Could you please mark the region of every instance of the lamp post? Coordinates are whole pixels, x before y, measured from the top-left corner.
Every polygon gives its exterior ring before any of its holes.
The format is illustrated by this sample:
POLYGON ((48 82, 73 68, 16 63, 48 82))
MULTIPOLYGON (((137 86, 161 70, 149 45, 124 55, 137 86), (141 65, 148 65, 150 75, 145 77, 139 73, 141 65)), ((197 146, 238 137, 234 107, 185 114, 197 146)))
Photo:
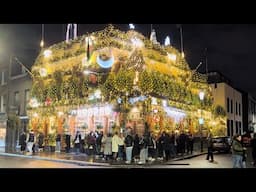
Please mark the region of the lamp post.
POLYGON ((203 152, 203 144, 202 131, 202 127, 204 123, 204 121, 202 117, 202 101, 203 103, 205 93, 202 91, 200 91, 199 94, 199 98, 201 102, 200 119, 199 117, 200 131, 200 138, 201 148, 201 152, 203 152))

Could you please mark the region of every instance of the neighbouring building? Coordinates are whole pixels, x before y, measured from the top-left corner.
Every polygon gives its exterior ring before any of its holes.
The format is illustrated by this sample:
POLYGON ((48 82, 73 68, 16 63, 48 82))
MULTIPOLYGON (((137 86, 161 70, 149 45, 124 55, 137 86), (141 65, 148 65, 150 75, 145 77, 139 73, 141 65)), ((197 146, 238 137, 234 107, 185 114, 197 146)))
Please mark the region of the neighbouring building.
POLYGON ((3 150, 5 146, 5 142, 7 123, 7 113, 8 87, 9 82, 8 81, 8 65, 6 65, 4 61, 1 61, 0 66, 0 148, 3 148, 3 150))
MULTIPOLYGON (((8 115, 8 119, 7 126, 8 128, 6 132, 6 150, 14 149, 18 145, 18 141, 19 137, 21 131, 26 131, 28 127, 28 118, 26 110, 28 102, 30 98, 30 93, 32 82, 31 76, 23 66, 13 58, 8 68, 8 75, 9 73, 7 90, 5 95, 8 99, 7 100, 8 105, 6 113, 6 118, 8 115), (16 121, 16 126, 12 121, 16 121)), ((2 102, 1 105, 2 107, 2 102)))
POLYGON ((237 133, 241 135, 244 131, 243 122, 243 108, 242 95, 242 91, 239 90, 232 85, 231 81, 219 72, 209 72, 208 75, 208 83, 211 85, 213 94, 214 102, 215 105, 219 105, 223 107, 225 110, 227 114, 227 134, 228 136, 232 136, 237 133))
POLYGON ((256 132, 256 98, 249 94, 245 92, 244 94, 243 92, 243 123, 244 131, 255 132, 256 132))

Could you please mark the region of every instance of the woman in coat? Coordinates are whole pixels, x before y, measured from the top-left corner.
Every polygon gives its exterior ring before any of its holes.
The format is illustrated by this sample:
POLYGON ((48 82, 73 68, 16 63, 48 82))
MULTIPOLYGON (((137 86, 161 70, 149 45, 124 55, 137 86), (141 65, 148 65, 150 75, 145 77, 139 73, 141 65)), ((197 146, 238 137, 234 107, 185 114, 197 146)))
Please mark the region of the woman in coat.
POLYGON ((113 159, 116 160, 118 151, 118 147, 120 138, 119 139, 118 132, 115 132, 115 134, 112 138, 112 147, 113 159))
POLYGON ((102 145, 104 146, 103 149, 104 147, 103 152, 104 156, 104 160, 107 160, 111 157, 112 153, 112 138, 110 132, 107 136, 103 136, 102 141, 102 145))

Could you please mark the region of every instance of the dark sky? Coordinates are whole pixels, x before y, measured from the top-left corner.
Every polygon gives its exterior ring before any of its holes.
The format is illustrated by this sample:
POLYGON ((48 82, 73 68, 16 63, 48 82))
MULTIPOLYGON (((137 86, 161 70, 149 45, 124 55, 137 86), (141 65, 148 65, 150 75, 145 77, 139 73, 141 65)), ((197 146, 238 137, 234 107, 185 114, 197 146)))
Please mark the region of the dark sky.
MULTIPOLYGON (((208 69, 210 71, 218 70, 231 80, 236 87, 249 92, 256 96, 256 84, 254 79, 256 75, 256 65, 255 61, 256 51, 255 47, 256 39, 256 25, 242 24, 183 24, 183 34, 185 55, 191 69, 194 69, 204 57, 204 51, 207 47, 208 69)), ((6 58, 7 55, 12 54, 17 56, 24 64, 31 65, 35 59, 40 49, 39 45, 41 38, 41 24, 0 24, 0 55, 1 59, 6 58)), ((180 34, 176 24, 153 24, 153 27, 156 31, 158 40, 162 45, 167 34, 170 36, 172 45, 180 50, 180 34)), ((60 41, 65 40, 66 24, 45 24, 45 30, 44 37, 46 46, 49 46, 60 41)), ((78 24, 78 35, 80 35, 97 30, 102 30, 107 24, 78 24)), ((135 24, 136 30, 149 37, 150 33, 150 24, 135 24)), ((128 24, 115 24, 113 25, 122 30, 128 30, 128 24)), ((202 65, 199 70, 201 72, 205 72, 205 65, 202 65)))

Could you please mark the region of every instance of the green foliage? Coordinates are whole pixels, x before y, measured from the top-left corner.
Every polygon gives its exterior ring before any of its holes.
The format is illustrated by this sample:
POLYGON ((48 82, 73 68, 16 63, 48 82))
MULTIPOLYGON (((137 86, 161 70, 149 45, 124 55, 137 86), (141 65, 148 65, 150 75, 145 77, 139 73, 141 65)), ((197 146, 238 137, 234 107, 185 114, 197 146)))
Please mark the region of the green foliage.
POLYGON ((138 84, 139 88, 144 94, 148 94, 152 92, 154 88, 154 83, 152 77, 152 73, 146 72, 148 71, 143 71, 143 72, 139 74, 139 80, 138 84))
POLYGON ((133 88, 133 81, 135 76, 135 72, 131 70, 129 71, 124 70, 120 70, 119 73, 116 74, 115 83, 114 85, 116 89, 117 90, 122 93, 130 92, 133 88))
POLYGON ((45 99, 43 98, 45 98, 43 93, 44 89, 43 91, 43 87, 38 80, 37 82, 36 80, 32 86, 31 95, 32 97, 36 97, 40 103, 41 102, 45 99))
POLYGON ((118 92, 118 91, 114 85, 115 85, 115 74, 111 73, 112 74, 109 74, 107 79, 103 85, 102 93, 104 96, 105 97, 108 99, 110 99, 112 95, 113 95, 117 96, 118 92))

